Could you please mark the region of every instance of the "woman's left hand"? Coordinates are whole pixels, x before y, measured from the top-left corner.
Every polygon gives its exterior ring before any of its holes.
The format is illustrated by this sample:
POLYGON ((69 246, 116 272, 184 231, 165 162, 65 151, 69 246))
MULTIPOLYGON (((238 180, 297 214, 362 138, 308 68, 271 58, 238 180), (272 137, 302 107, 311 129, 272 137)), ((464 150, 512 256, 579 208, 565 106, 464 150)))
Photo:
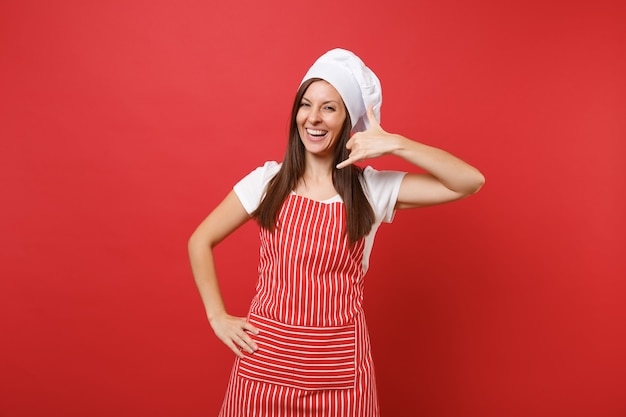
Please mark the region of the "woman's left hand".
POLYGON ((340 169, 359 161, 375 158, 392 152, 396 145, 394 140, 395 135, 389 133, 383 130, 375 116, 371 105, 368 109, 367 114, 369 125, 368 129, 362 132, 359 132, 353 135, 346 144, 346 148, 350 151, 349 157, 345 160, 339 163, 335 168, 340 169))

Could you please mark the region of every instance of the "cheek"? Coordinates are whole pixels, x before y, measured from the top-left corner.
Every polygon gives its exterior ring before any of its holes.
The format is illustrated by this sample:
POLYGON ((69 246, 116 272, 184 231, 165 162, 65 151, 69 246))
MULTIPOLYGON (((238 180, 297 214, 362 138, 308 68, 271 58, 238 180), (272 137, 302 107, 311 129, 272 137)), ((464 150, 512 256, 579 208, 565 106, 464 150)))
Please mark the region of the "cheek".
POLYGON ((345 116, 341 115, 337 117, 332 121, 333 131, 334 129, 337 133, 338 135, 341 130, 345 121, 345 116))
POLYGON ((306 119, 306 115, 302 110, 298 110, 298 111, 295 118, 296 122, 298 125, 302 125, 306 119))

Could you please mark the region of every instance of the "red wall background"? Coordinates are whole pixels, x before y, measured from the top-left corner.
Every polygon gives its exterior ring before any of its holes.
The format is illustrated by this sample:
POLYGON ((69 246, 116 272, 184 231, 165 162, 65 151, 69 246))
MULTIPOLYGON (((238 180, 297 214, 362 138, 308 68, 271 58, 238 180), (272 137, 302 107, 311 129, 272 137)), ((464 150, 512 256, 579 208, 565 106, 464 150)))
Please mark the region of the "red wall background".
MULTIPOLYGON (((266 160, 282 158, 292 97, 305 70, 320 54, 337 45, 357 52, 384 82, 383 127, 455 153, 483 170, 488 182, 478 196, 450 205, 399 213, 393 225, 382 226, 373 252, 366 302, 384 416, 545 417, 626 417, 626 206, 625 201, 626 77, 626 12, 617 1, 528 2, 400 1, 235 2, 179 1, 0 1, 0 176, 1 186, 0 311, 0 416, 215 416, 220 405, 234 356, 211 334, 187 264, 186 240, 195 227, 242 176, 266 160)), ((244 315, 254 288, 257 256, 256 226, 250 222, 216 250, 224 296, 232 313, 244 315)), ((385 158, 372 163, 379 168, 407 168, 401 161, 385 158)))

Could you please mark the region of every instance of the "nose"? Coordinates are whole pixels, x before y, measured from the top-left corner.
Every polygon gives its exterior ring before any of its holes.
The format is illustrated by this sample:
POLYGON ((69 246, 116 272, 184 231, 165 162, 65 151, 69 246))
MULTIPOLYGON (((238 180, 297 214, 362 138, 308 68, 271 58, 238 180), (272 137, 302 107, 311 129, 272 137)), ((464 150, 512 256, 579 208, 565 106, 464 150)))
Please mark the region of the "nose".
POLYGON ((321 121, 321 115, 319 109, 315 108, 312 107, 309 112, 307 116, 307 119, 312 123, 317 123, 321 121))

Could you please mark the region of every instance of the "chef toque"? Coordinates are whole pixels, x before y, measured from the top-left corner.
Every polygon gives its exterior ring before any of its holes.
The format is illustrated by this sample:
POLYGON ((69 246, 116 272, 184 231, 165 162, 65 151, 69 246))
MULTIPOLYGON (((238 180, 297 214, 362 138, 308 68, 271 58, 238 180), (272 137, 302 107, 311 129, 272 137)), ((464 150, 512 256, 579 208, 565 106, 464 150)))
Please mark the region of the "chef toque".
POLYGON ((382 93, 380 81, 372 70, 368 68, 358 56, 348 50, 337 48, 327 52, 317 59, 303 78, 301 85, 307 80, 313 78, 320 78, 331 84, 339 93, 349 113, 352 125, 352 133, 366 130, 369 126, 366 113, 368 107, 372 104, 376 119, 380 124, 380 112, 382 101, 382 93))

